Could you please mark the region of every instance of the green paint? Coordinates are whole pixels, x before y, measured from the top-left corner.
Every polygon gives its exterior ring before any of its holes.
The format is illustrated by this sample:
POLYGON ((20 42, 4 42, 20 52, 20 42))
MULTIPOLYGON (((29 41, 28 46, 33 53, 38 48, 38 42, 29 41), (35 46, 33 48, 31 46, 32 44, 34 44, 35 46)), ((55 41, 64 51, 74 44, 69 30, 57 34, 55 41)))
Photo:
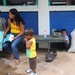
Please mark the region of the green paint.
POLYGON ((6 6, 7 4, 6 5, 6 0, 3 0, 3 5, 6 6))
POLYGON ((38 0, 36 0, 36 5, 38 5, 38 0))
POLYGON ((48 6, 50 6, 50 0, 48 0, 48 6))

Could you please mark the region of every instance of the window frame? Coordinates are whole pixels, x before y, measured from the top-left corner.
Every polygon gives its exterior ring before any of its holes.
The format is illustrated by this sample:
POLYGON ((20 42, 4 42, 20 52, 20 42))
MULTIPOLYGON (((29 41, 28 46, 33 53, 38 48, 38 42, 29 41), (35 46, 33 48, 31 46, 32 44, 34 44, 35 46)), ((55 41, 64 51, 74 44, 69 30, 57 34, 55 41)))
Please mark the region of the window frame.
MULTIPOLYGON (((7 4, 6 0, 3 0, 3 2, 2 6, 23 6, 21 5, 7 5, 7 4)), ((38 5, 38 0, 35 0, 35 2, 36 2, 34 6, 38 5)), ((28 5, 31 6, 33 5, 28 5)))

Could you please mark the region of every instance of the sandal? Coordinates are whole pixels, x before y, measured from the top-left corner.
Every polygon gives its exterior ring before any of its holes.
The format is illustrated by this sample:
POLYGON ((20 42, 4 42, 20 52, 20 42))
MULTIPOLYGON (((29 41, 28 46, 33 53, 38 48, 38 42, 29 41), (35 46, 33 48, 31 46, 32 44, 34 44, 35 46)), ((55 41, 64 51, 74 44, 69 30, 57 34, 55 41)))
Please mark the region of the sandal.
POLYGON ((18 59, 17 61, 16 59, 15 66, 16 66, 20 64, 20 59, 18 59))

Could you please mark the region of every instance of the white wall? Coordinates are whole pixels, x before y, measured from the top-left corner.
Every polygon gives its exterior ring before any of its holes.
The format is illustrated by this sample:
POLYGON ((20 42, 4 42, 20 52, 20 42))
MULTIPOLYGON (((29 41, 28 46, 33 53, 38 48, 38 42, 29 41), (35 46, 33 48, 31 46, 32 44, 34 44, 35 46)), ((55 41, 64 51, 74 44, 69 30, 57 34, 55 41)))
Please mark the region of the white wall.
MULTIPOLYGON (((38 31, 39 35, 43 35, 44 34, 44 30, 46 30, 46 34, 49 35, 50 35, 50 24, 49 20, 50 22, 49 18, 50 20, 49 15, 49 11, 75 11, 75 6, 68 6, 70 5, 64 6, 48 6, 48 0, 38 0, 38 6, 21 6, 23 5, 19 6, 0 6, 0 10, 4 12, 8 12, 11 8, 15 8, 19 10, 18 11, 26 12, 27 11, 38 11, 38 25, 39 23, 38 28, 39 30, 38 31)), ((40 44, 40 47, 48 47, 48 44, 43 44, 45 45, 40 44)))
MULTIPOLYGON (((50 29, 49 25, 50 27, 49 22, 49 15, 48 4, 48 0, 39 0, 38 5, 39 3, 38 16, 38 20, 39 24, 38 22, 39 26, 38 24, 39 28, 38 26, 39 31, 39 35, 44 35, 44 30, 46 30, 46 34, 49 35, 50 35, 50 29)), ((48 48, 48 44, 46 43, 42 43, 44 44, 40 43, 39 46, 40 47, 44 48, 48 48)))
POLYGON ((44 31, 45 29, 48 36, 50 33, 50 24, 49 20, 50 22, 49 18, 50 20, 49 15, 49 11, 75 11, 75 6, 71 5, 73 6, 66 5, 68 6, 48 6, 48 0, 38 0, 38 6, 33 6, 35 5, 31 6, 27 5, 29 6, 21 6, 23 5, 19 6, 0 6, 0 10, 4 12, 8 12, 11 8, 15 8, 19 10, 17 11, 22 11, 22 12, 26 11, 24 12, 29 11, 38 11, 38 25, 39 23, 38 28, 39 30, 38 31, 39 35, 43 35, 44 33, 44 31))
POLYGON ((39 35, 43 35, 44 34, 44 30, 46 30, 46 34, 49 35, 50 33, 50 29, 49 25, 50 27, 49 22, 49 15, 48 4, 48 0, 42 0, 44 1, 40 0, 39 1, 38 5, 39 3, 38 16, 39 28, 39 35))

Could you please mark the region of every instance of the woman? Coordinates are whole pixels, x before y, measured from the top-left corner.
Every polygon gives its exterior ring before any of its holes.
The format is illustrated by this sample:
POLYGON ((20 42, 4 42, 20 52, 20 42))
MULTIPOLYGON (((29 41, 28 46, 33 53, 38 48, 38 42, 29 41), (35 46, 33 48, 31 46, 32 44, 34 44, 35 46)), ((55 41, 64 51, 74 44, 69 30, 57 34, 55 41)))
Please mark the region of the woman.
POLYGON ((6 42, 3 44, 3 48, 7 50, 11 55, 10 59, 14 59, 12 58, 16 59, 15 64, 16 65, 17 65, 21 62, 20 61, 17 45, 18 47, 18 45, 24 38, 24 21, 20 15, 19 15, 18 11, 14 8, 12 9, 10 9, 9 12, 8 25, 6 32, 7 35, 8 30, 9 32, 9 29, 13 36, 14 35, 13 39, 12 37, 13 41, 11 42, 6 42))

